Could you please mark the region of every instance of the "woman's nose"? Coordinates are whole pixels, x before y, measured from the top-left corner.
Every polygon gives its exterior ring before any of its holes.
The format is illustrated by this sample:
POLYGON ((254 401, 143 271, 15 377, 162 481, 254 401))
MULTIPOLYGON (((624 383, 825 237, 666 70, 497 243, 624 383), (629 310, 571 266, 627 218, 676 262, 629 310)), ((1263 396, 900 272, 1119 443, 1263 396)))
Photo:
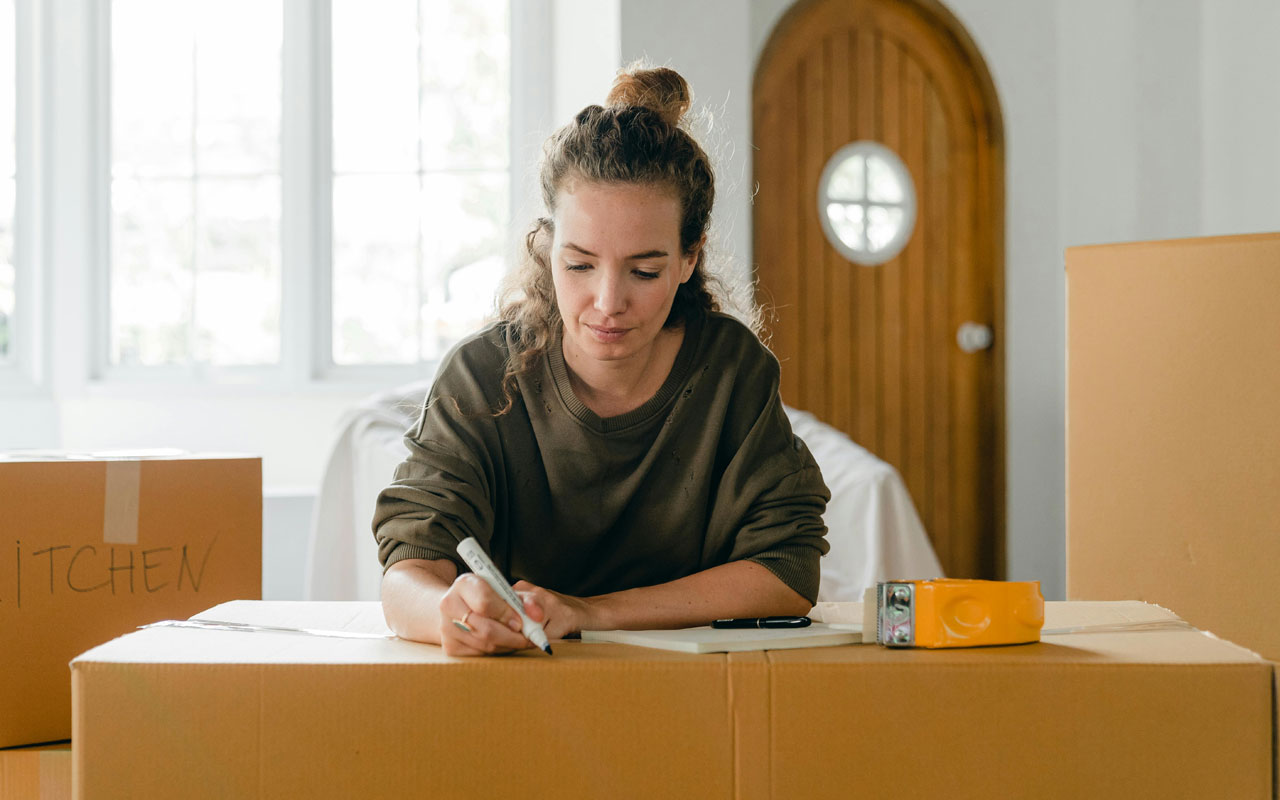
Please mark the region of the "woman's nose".
POLYGON ((621 314, 626 308, 625 290, 620 279, 613 276, 605 276, 598 282, 595 301, 595 309, 602 314, 609 316, 621 314))

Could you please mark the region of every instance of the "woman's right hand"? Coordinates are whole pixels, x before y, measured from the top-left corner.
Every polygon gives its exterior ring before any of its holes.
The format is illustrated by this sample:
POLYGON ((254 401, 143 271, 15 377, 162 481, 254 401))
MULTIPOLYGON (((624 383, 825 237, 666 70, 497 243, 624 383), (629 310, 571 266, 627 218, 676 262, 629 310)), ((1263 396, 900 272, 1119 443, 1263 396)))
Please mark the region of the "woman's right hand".
MULTIPOLYGON (((469 571, 458 576, 439 601, 440 641, 446 654, 452 656, 489 655, 517 651, 535 646, 521 633, 522 621, 519 614, 496 593, 484 580, 469 571), (455 620, 462 622, 469 631, 455 624, 455 620)), ((525 601, 525 612, 537 621, 542 617, 541 609, 522 596, 525 601)))

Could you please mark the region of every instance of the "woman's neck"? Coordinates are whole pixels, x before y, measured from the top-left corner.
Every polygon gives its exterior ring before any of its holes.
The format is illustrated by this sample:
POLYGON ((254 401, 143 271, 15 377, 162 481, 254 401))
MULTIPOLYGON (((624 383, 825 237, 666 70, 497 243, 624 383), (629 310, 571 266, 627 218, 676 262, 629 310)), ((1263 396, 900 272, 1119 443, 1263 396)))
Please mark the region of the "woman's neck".
POLYGON ((669 375, 683 342, 684 327, 662 330, 642 357, 620 361, 602 361, 583 357, 580 353, 562 348, 571 386, 577 398, 601 419, 622 415, 640 407, 658 392, 669 375))

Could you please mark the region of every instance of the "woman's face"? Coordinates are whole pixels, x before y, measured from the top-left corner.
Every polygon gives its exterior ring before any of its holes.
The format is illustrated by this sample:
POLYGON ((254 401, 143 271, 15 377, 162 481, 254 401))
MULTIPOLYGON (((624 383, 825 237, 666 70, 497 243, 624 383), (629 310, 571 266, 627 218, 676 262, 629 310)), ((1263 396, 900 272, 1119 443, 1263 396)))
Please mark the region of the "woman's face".
POLYGON ((564 356, 572 363, 632 361, 644 365, 666 320, 679 285, 690 279, 698 251, 685 255, 680 252, 679 229, 681 208, 675 195, 652 186, 633 184, 604 184, 575 181, 561 188, 554 217, 555 231, 551 252, 551 265, 558 308, 564 321, 564 356))

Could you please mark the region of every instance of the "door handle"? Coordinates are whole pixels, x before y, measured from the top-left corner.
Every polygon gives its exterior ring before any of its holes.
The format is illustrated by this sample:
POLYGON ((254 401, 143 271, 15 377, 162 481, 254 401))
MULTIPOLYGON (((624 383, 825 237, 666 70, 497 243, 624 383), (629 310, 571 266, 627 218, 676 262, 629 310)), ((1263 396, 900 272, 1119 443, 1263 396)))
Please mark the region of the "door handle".
POLYGON ((966 353, 972 353, 990 348, 994 339, 993 331, 989 326, 973 322, 965 322, 959 326, 956 335, 956 340, 960 349, 966 353))

